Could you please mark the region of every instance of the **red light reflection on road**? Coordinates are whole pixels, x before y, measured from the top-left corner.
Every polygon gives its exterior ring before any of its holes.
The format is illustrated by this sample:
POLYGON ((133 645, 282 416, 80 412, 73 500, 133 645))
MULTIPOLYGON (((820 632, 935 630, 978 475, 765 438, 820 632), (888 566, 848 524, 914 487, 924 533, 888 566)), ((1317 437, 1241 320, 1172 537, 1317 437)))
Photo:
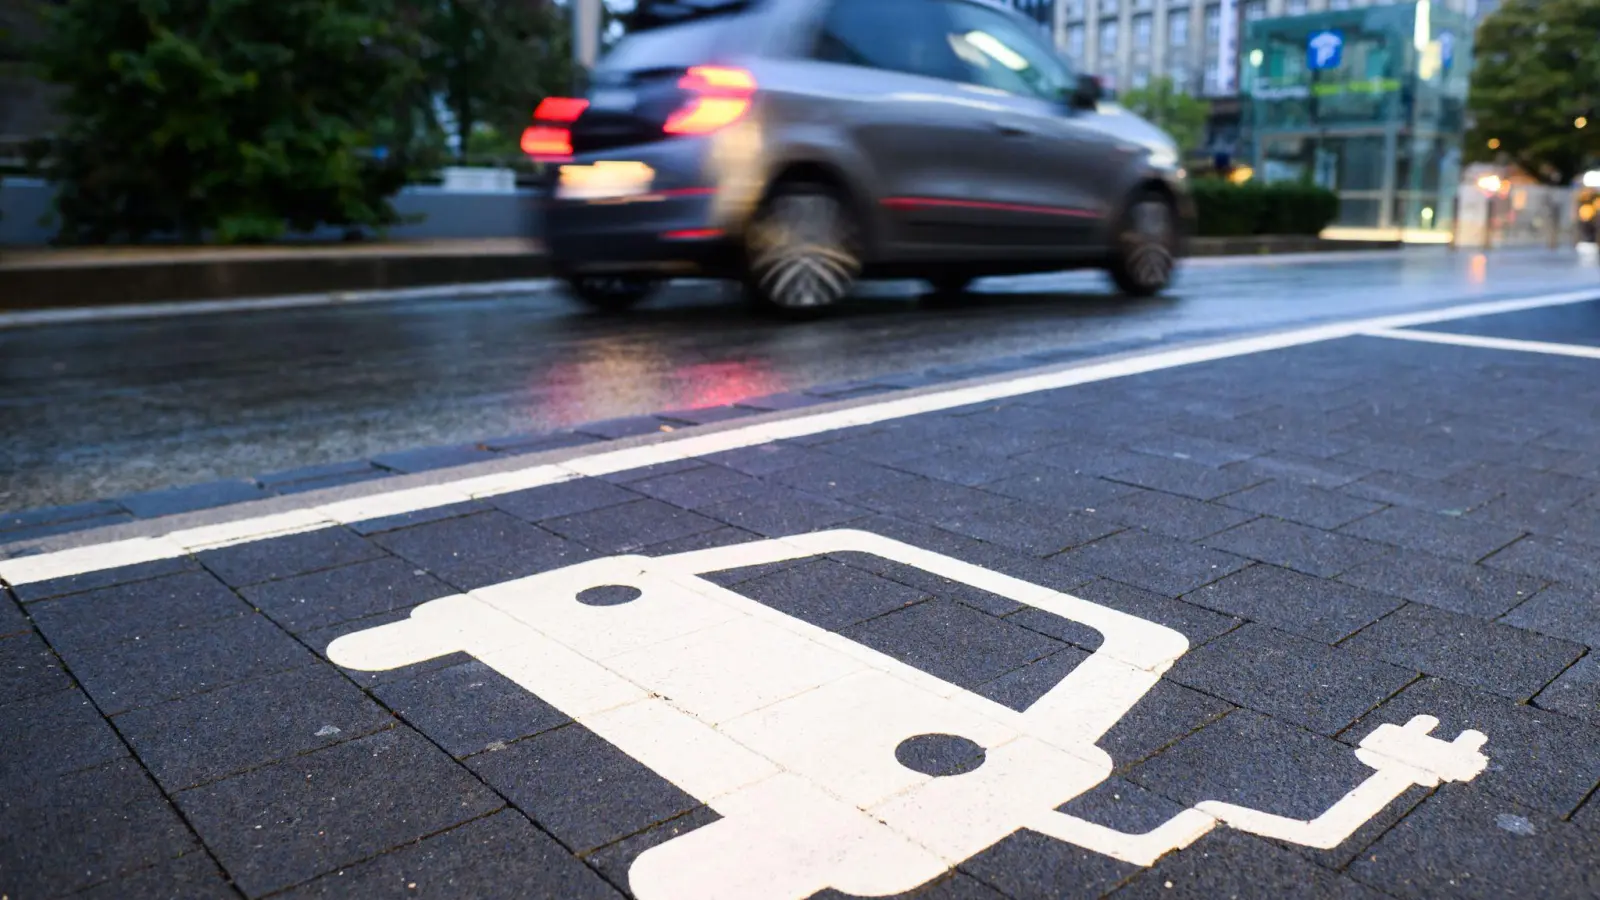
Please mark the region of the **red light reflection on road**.
POLYGON ((681 367, 674 374, 673 379, 688 392, 676 406, 680 408, 696 408, 726 405, 745 399, 786 390, 786 386, 780 377, 760 364, 752 361, 730 361, 714 363, 705 363, 681 367))
POLYGON ((540 383, 536 392, 547 415, 569 424, 652 412, 721 406, 788 389, 783 379, 757 360, 735 360, 672 366, 657 349, 634 342, 608 341, 591 345, 586 359, 561 361, 537 373, 540 383))

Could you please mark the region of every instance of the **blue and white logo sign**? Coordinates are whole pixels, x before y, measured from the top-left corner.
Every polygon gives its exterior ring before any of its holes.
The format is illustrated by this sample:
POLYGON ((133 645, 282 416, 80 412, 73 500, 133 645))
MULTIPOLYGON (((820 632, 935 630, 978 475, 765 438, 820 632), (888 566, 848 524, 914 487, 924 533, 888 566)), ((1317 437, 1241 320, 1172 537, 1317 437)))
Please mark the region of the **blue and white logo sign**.
POLYGON ((1452 67, 1455 37, 1451 32, 1446 31, 1439 34, 1438 41, 1441 67, 1447 71, 1452 67))
POLYGON ((1342 52, 1344 41, 1342 33, 1337 30, 1323 30, 1312 34, 1307 40, 1307 64, 1309 69, 1314 71, 1338 68, 1342 61, 1342 52))

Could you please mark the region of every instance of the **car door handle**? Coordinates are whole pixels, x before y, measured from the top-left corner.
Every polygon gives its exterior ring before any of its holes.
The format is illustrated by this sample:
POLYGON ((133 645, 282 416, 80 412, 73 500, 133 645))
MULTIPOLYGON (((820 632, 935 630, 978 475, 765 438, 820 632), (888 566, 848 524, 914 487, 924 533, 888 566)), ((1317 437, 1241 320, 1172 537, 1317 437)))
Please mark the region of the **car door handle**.
POLYGON ((1006 137, 1026 137, 1034 135, 1036 132, 1025 126, 1017 124, 1013 122, 1001 121, 996 121, 992 123, 994 130, 1006 137))

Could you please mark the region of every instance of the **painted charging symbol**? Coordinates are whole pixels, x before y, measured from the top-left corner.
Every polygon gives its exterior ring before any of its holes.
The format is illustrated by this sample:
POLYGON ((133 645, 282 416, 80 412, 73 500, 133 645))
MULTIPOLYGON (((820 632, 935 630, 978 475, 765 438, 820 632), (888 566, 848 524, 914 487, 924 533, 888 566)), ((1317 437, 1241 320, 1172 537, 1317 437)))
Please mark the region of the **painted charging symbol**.
POLYGON ((869 897, 915 890, 1019 829, 1029 829, 1126 862, 1147 866, 1221 825, 1310 847, 1334 848, 1413 785, 1472 780, 1486 768, 1485 735, 1468 729, 1449 742, 1430 735, 1439 722, 1428 715, 1377 727, 1353 752, 1373 773, 1314 820, 1297 820, 1218 801, 1203 801, 1146 833, 1124 833, 1057 810, 1111 776, 1114 762, 1097 743, 1190 647, 1187 638, 1170 627, 862 530, 832 530, 658 557, 616 555, 422 604, 407 619, 341 637, 328 648, 329 659, 352 670, 386 670, 462 651, 474 656, 712 808, 722 818, 643 852, 629 871, 630 888, 640 900, 801 900, 827 888, 869 897), (892 658, 703 579, 712 572, 844 552, 867 553, 951 579, 1093 628, 1103 639, 1098 649, 1020 713, 892 658))

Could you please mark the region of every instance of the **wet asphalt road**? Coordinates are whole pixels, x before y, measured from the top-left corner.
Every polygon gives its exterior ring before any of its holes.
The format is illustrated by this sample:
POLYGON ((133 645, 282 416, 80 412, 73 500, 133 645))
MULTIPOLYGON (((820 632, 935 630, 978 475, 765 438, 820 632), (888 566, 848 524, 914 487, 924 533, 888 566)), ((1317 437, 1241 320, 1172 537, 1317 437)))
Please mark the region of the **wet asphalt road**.
POLYGON ((1600 286, 1600 272, 1580 267, 1571 252, 1500 251, 1488 256, 1424 249, 1400 253, 1194 261, 1170 297, 1135 303, 1112 297, 1099 274, 1080 273, 990 281, 960 309, 928 309, 917 302, 914 285, 872 285, 858 303, 816 322, 784 323, 753 318, 717 287, 685 283, 624 318, 587 315, 554 292, 471 300, 444 299, 126 320, 0 330, 0 401, 6 438, 0 456, 0 510, 17 510, 523 432, 545 431, 599 419, 716 404, 813 385, 1061 348, 1267 328, 1314 320, 1391 312, 1467 299, 1512 296, 1600 286))

